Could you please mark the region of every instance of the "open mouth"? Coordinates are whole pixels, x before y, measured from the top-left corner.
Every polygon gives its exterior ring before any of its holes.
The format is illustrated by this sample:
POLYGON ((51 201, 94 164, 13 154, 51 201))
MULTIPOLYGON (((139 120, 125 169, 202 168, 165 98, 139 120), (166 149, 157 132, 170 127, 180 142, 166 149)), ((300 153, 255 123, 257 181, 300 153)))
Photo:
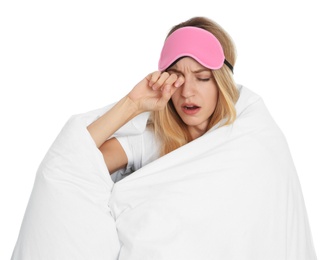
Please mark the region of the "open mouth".
POLYGON ((189 110, 195 110, 201 108, 198 106, 192 105, 194 106, 183 106, 184 109, 189 110))
POLYGON ((182 110, 185 114, 190 115, 194 115, 200 111, 201 107, 194 104, 185 104, 183 105, 182 106, 182 110))

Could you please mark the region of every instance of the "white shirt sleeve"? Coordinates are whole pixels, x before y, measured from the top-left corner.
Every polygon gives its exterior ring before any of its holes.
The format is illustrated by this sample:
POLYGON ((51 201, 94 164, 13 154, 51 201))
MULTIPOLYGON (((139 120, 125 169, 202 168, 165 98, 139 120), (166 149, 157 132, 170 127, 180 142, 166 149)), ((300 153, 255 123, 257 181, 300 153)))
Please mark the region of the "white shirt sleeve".
POLYGON ((119 142, 124 150, 126 154, 128 161, 126 168, 117 171, 112 174, 111 177, 114 182, 116 182, 124 178, 130 174, 156 159, 159 157, 159 145, 152 131, 147 129, 140 135, 133 135, 120 137, 116 137, 119 142))

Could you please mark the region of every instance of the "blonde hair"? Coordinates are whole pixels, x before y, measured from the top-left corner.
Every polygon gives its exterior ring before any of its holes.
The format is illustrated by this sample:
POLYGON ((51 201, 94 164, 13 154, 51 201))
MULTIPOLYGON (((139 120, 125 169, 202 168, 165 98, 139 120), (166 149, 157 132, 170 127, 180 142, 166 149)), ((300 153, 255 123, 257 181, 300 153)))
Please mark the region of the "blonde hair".
MULTIPOLYGON (((186 125, 177 113, 171 100, 167 104, 167 105, 162 111, 152 111, 149 123, 153 128, 156 136, 161 142, 161 148, 160 155, 162 156, 186 144, 192 140, 186 125)), ((222 120, 222 125, 228 125, 233 123, 236 118, 235 104, 239 97, 239 92, 234 81, 232 71, 224 64, 219 70, 211 70, 219 90, 219 93, 216 107, 210 119, 208 126, 207 131, 222 120)), ((210 32, 218 39, 222 46, 227 61, 233 66, 234 66, 236 59, 236 52, 234 44, 228 33, 215 22, 206 17, 194 17, 173 27, 168 34, 167 37, 177 29, 187 26, 195 26, 206 30, 210 32)))

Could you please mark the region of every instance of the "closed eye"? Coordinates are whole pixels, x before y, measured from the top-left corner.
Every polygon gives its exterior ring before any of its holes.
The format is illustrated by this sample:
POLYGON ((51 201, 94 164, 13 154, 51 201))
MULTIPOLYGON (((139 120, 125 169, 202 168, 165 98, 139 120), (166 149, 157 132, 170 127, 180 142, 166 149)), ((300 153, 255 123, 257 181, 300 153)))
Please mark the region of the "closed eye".
POLYGON ((210 78, 198 78, 199 81, 206 82, 210 80, 210 78))

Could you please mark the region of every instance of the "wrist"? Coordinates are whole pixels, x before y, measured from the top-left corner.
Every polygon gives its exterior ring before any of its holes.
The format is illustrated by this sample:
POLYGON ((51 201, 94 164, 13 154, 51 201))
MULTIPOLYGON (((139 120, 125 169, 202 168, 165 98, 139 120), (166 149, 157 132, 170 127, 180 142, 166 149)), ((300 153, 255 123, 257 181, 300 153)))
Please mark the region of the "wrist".
POLYGON ((128 115, 128 116, 132 118, 144 112, 145 112, 138 103, 138 102, 135 101, 127 95, 125 97, 121 99, 121 105, 124 109, 122 110, 125 111, 128 115))
POLYGON ((125 104, 128 108, 130 112, 134 114, 134 116, 136 116, 142 113, 146 112, 146 110, 141 106, 140 102, 138 102, 134 100, 128 95, 126 95, 123 99, 125 104))

